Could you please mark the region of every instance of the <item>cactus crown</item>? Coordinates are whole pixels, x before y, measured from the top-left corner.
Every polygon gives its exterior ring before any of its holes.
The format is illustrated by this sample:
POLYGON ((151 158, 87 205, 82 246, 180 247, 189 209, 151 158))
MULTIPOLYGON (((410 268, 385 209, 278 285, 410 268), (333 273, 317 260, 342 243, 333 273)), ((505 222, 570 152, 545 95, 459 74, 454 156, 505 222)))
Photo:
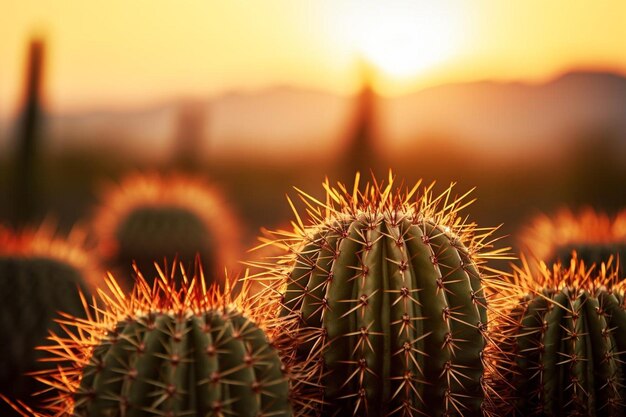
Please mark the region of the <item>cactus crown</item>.
POLYGON ((137 269, 136 284, 131 294, 126 296, 111 274, 106 280, 107 290, 99 290, 98 299, 94 299, 94 312, 85 321, 66 314, 59 320, 66 334, 51 334, 52 345, 42 347, 59 369, 40 373, 38 378, 56 392, 56 396, 47 401, 42 411, 34 411, 21 405, 24 415, 43 416, 67 416, 151 415, 180 416, 195 415, 290 416, 288 382, 277 353, 264 332, 264 311, 268 306, 256 305, 247 292, 247 283, 237 296, 233 296, 230 284, 222 291, 215 284, 208 288, 198 261, 195 268, 199 272, 189 279, 182 265, 174 263, 170 271, 158 269, 159 277, 151 286, 137 269))
POLYGON ((626 392, 625 385, 626 319, 624 289, 610 258, 606 264, 587 266, 574 255, 568 264, 557 263, 549 267, 542 262, 535 273, 524 259, 521 267, 515 267, 514 278, 517 284, 509 298, 510 304, 493 327, 501 350, 507 353, 508 383, 502 383, 498 390, 506 400, 501 403, 500 415, 541 416, 546 415, 589 416, 593 415, 620 416, 626 412, 624 400, 626 392))
POLYGON ((588 265, 595 263, 606 263, 611 256, 621 255, 617 261, 620 272, 624 270, 624 262, 626 258, 626 211, 623 211, 612 217, 587 207, 576 214, 568 209, 561 209, 552 217, 545 215, 539 215, 523 233, 519 242, 524 251, 531 254, 538 259, 550 263, 555 263, 559 261, 567 265, 572 257, 572 252, 576 251, 578 260, 582 260, 588 265))
MULTIPOLYGON (((42 389, 32 378, 28 378, 23 374, 49 368, 51 366, 37 361, 42 355, 34 349, 45 341, 49 329, 61 329, 53 321, 58 311, 63 310, 79 316, 85 309, 84 301, 79 294, 79 290, 86 292, 92 290, 95 286, 94 278, 96 274, 86 252, 82 250, 83 236, 76 228, 67 239, 56 238, 52 226, 46 223, 38 228, 26 230, 16 233, 0 227, 0 331, 5 335, 0 344, 0 391, 7 395, 28 400, 33 393, 42 389)), ((0 414, 5 412, 0 404, 0 414)))
POLYGON ((45 223, 39 227, 28 229, 16 233, 0 226, 0 258, 10 258, 47 259, 71 266, 85 273, 85 277, 91 277, 95 274, 87 253, 84 249, 85 243, 85 235, 81 229, 75 227, 65 239, 57 237, 51 224, 45 223))
POLYGON ((238 254, 239 226, 218 192, 200 179, 178 175, 163 176, 156 174, 134 174, 123 179, 120 184, 109 188, 101 197, 102 202, 94 217, 94 229, 100 253, 115 267, 130 266, 135 260, 143 271, 149 270, 155 260, 171 259, 176 256, 188 266, 192 265, 196 253, 200 253, 206 270, 211 272, 211 276, 222 276, 224 267, 234 265, 238 254))
MULTIPOLYGON (((325 181, 326 198, 324 203, 298 189, 309 219, 306 224, 294 208, 293 231, 276 231, 262 242, 283 247, 288 253, 276 264, 256 264, 267 270, 252 278, 266 286, 260 297, 279 297, 283 308, 277 314, 285 319, 276 321, 292 348, 292 363, 303 365, 312 396, 320 396, 318 404, 326 415, 357 415, 361 416, 474 415, 480 412, 488 388, 486 382, 497 369, 492 368, 484 350, 489 343, 487 324, 489 320, 488 304, 499 285, 507 285, 499 279, 500 273, 484 265, 488 258, 506 258, 506 249, 493 249, 492 229, 481 229, 458 213, 468 205, 467 194, 454 198, 452 186, 436 197, 431 184, 418 195, 419 182, 411 188, 395 185, 391 172, 387 183, 373 181, 360 188, 358 173, 353 188, 349 190, 342 183, 334 187, 325 181)), ((308 412, 319 412, 314 406, 308 412)))

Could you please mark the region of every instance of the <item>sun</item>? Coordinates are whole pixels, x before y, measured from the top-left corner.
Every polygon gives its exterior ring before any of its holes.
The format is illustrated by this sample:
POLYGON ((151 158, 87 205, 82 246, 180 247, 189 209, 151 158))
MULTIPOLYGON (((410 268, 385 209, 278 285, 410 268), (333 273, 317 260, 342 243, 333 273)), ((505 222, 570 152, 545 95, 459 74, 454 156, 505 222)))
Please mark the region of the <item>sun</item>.
POLYGON ((382 2, 365 0, 353 3, 350 11, 347 15, 346 30, 349 31, 353 50, 364 59, 372 64, 385 74, 395 78, 409 78, 431 69, 451 58, 458 50, 463 39, 463 33, 459 10, 446 2, 403 1, 399 0, 382 2))

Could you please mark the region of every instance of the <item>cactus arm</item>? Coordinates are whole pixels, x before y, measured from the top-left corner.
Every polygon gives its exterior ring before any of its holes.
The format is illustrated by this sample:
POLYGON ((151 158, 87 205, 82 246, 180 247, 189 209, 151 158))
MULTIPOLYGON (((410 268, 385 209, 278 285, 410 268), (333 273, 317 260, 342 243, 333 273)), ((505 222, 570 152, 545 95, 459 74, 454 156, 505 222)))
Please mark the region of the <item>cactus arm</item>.
POLYGON ((620 301, 614 294, 604 293, 601 299, 604 307, 608 314, 610 328, 615 329, 612 333, 616 343, 619 352, 626 352, 626 312, 624 310, 620 301))
POLYGON ((391 355, 390 378, 394 382, 392 387, 391 398, 408 412, 408 407, 415 407, 424 403, 424 384, 418 382, 424 380, 424 359, 425 361, 423 318, 419 298, 416 273, 408 257, 406 238, 398 225, 388 225, 388 231, 389 237, 385 240, 387 257, 394 261, 388 263, 388 270, 390 293, 390 321, 389 337, 391 341, 391 355), (403 404, 402 400, 408 401, 403 404))
POLYGON ((403 223, 403 229, 413 238, 406 240, 408 258, 412 268, 419 280, 419 300, 421 304, 424 321, 424 334, 429 334, 424 340, 424 350, 429 357, 425 362, 424 371, 424 380, 431 383, 424 386, 424 409, 433 415, 443 415, 446 411, 446 402, 444 398, 448 387, 446 381, 441 378, 447 362, 451 360, 451 351, 444 347, 446 335, 449 331, 449 324, 442 313, 447 305, 443 289, 439 287, 437 283, 440 278, 439 271, 433 267, 431 259, 436 250, 429 242, 430 236, 424 233, 420 226, 411 224, 407 219, 403 223))
POLYGON ((148 316, 138 321, 137 323, 144 334, 138 345, 141 349, 133 366, 130 371, 142 376, 140 378, 136 378, 130 386, 128 392, 128 396, 131 407, 128 412, 128 417, 149 417, 149 412, 145 406, 145 400, 154 389, 154 381, 158 380, 160 360, 153 355, 164 353, 164 343, 165 335, 169 321, 169 317, 161 316, 155 319, 148 316))
POLYGON ((589 343, 587 317, 585 313, 584 304, 589 300, 587 292, 582 292, 572 304, 572 329, 575 333, 570 335, 572 346, 571 367, 570 385, 572 386, 574 393, 572 400, 577 412, 585 414, 591 417, 595 417, 595 410, 589 405, 594 402, 593 375, 592 351, 589 343))
POLYGON ((616 399, 623 399, 617 402, 616 407, 618 411, 624 412, 623 398, 626 398, 626 389, 621 382, 626 374, 626 364, 624 364, 622 357, 623 352, 626 352, 626 312, 622 307, 623 299, 619 298, 613 293, 602 292, 599 299, 600 305, 606 313, 607 323, 610 330, 611 338, 615 347, 612 355, 616 360, 618 365, 615 374, 610 382, 616 394, 616 399))
POLYGON ((616 348, 606 319, 604 310, 600 308, 600 301, 596 298, 590 297, 585 305, 586 315, 590 318, 588 322, 588 338, 592 346, 592 350, 593 372, 598 376, 594 378, 594 384, 593 388, 596 393, 595 400, 590 406, 594 409, 606 409, 610 411, 614 408, 610 404, 610 400, 613 396, 613 388, 610 383, 605 383, 612 379, 616 373, 618 365, 613 354, 616 348))
POLYGON ((479 314, 481 323, 486 324, 488 323, 487 304, 485 292, 481 280, 480 273, 476 264, 471 258, 467 251, 467 249, 458 243, 455 239, 451 239, 451 244, 456 250, 461 260, 461 267, 468 276, 473 293, 473 302, 479 314))
POLYGON ((160 357, 162 361, 162 376, 160 384, 161 398, 163 402, 158 408, 167 412, 171 412, 175 415, 187 412, 196 408, 192 406, 187 410, 190 391, 189 378, 189 343, 189 335, 186 318, 182 313, 171 319, 168 329, 166 341, 166 348, 164 354, 156 354, 155 356, 160 357))
POLYGON ((560 382, 559 372, 561 367, 557 363, 561 361, 561 355, 557 352, 564 352, 560 342, 563 340, 561 329, 561 325, 565 311, 561 306, 565 307, 569 304, 568 297, 563 292, 559 292, 552 300, 557 303, 546 313, 545 320, 547 328, 544 334, 544 339, 545 352, 542 358, 542 363, 544 379, 543 382, 544 413, 551 416, 559 413, 559 403, 554 401, 554 398, 559 398, 560 394, 559 390, 560 382))
POLYGON ((538 372, 542 359, 542 353, 540 347, 545 342, 544 337, 545 330, 543 327, 544 317, 547 311, 548 301, 541 296, 537 296, 530 301, 522 317, 521 326, 523 333, 519 334, 517 338, 517 351, 516 364, 520 371, 516 378, 515 384, 518 388, 520 393, 525 394, 518 397, 518 407, 521 409, 535 409, 540 402, 542 397, 541 392, 543 381, 543 374, 538 372), (530 403, 530 407, 526 406, 530 403))
POLYGON ((302 318, 308 325, 318 327, 322 324, 323 302, 329 281, 329 277, 332 270, 333 262, 337 249, 337 245, 339 236, 333 231, 329 231, 326 235, 320 238, 320 246, 316 252, 318 253, 314 270, 310 272, 305 293, 303 297, 301 310, 302 312, 302 318))
POLYGON ((213 404, 218 401, 221 396, 221 384, 212 382, 211 378, 219 369, 218 364, 217 351, 211 331, 211 322, 206 313, 201 317, 193 316, 191 324, 191 337, 195 346, 194 357, 197 380, 195 389, 197 401, 197 414, 203 416, 209 414, 212 410, 213 404))
POLYGON ((94 382, 100 371, 100 370, 104 363, 104 358, 110 346, 104 344, 95 347, 92 356, 88 365, 84 369, 81 384, 76 391, 74 399, 74 409, 77 416, 82 416, 84 412, 85 407, 88 407, 93 398, 94 392, 94 382))
POLYGON ((216 330, 220 332, 219 353, 219 366, 220 382, 223 387, 227 386, 228 396, 223 405, 231 414, 243 417, 250 417, 257 416, 261 411, 252 387, 255 382, 254 369, 245 366, 245 359, 250 350, 243 342, 243 333, 239 325, 216 316, 213 322, 217 321, 216 330))
POLYGON ((314 236, 296 255, 295 265, 288 280, 283 302, 284 309, 283 313, 288 314, 299 309, 303 299, 299 296, 308 283, 309 277, 315 267, 319 253, 319 242, 320 236, 314 236))
POLYGON ((95 376, 93 380, 93 386, 95 390, 95 394, 92 401, 86 404, 86 409, 75 413, 77 416, 104 417, 112 410, 123 410, 127 405, 120 400, 129 400, 120 396, 125 378, 128 373, 128 365, 124 360, 127 356, 126 352, 135 348, 130 341, 138 332, 138 327, 136 323, 128 323, 123 330, 111 344, 108 351, 103 359, 104 366, 95 376))
POLYGON ((485 342, 478 326, 483 324, 480 312, 472 299, 473 289, 470 276, 464 269, 462 260, 456 248, 452 246, 449 236, 437 228, 433 228, 432 244, 437 248, 436 262, 442 275, 445 288, 444 292, 447 299, 450 330, 452 341, 449 345, 451 356, 451 365, 445 376, 450 382, 452 408, 459 412, 467 412, 478 413, 482 403, 482 393, 481 378, 483 370, 480 358, 485 342))
POLYGON ((349 228, 347 238, 341 240, 339 247, 339 255, 336 261, 336 268, 334 272, 333 280, 328 287, 326 296, 330 307, 325 318, 327 335, 330 346, 324 350, 323 359, 328 366, 329 376, 325 379, 326 385, 326 394, 330 402, 340 396, 341 389, 346 381, 341 375, 349 375, 350 368, 343 361, 350 357, 350 352, 354 347, 345 335, 351 332, 351 315, 343 317, 350 309, 352 304, 344 301, 353 299, 353 289, 355 277, 360 269, 360 262, 356 254, 360 251, 361 229, 363 225, 354 221, 349 228))
POLYGON ((353 354, 353 360, 357 362, 353 368, 358 371, 359 382, 356 384, 359 390, 365 389, 366 395, 362 409, 374 415, 382 414, 386 406, 383 399, 382 394, 389 391, 388 367, 387 360, 389 352, 385 347, 389 337, 389 329, 383 327, 383 323, 389 323, 385 315, 390 313, 383 309, 383 300, 388 283, 385 268, 387 262, 385 258, 384 243, 385 236, 381 232, 384 222, 373 219, 367 221, 371 226, 364 233, 365 241, 364 249, 360 255, 364 268, 363 277, 354 281, 359 308, 352 313, 356 318, 357 324, 354 332, 361 332, 353 337, 358 348, 353 354), (358 362, 364 360, 363 368, 359 368, 358 362))
POLYGON ((268 343, 266 335, 262 330, 255 326, 251 326, 251 322, 242 316, 238 315, 231 319, 239 328, 247 327, 244 340, 249 346, 252 353, 253 361, 250 365, 254 371, 256 380, 260 385, 260 390, 257 396, 257 402, 260 408, 263 405, 262 411, 263 415, 279 416, 289 416, 291 414, 288 396, 288 382, 281 369, 282 364, 275 351, 268 343))

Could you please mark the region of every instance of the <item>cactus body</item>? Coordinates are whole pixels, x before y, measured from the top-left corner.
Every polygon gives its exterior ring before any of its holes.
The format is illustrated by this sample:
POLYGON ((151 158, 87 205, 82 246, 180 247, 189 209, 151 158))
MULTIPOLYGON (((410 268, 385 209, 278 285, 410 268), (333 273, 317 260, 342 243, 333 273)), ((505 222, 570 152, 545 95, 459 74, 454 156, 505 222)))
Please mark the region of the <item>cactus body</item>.
POLYGON ((345 198, 338 209, 328 210, 328 217, 282 241, 291 243, 294 254, 286 264, 282 316, 295 316, 294 329, 297 361, 311 362, 313 383, 323 387, 323 415, 394 416, 476 416, 481 415, 484 400, 483 381, 485 366, 482 353, 487 343, 486 277, 480 272, 479 241, 471 237, 471 227, 458 221, 455 212, 463 204, 451 198, 446 212, 436 209, 438 198, 431 198, 429 189, 417 202, 408 202, 412 193, 392 195, 390 188, 367 190, 358 199, 329 190, 330 197, 345 198))
POLYGON ((67 337, 58 338, 55 345, 46 347, 50 357, 59 367, 58 371, 49 373, 42 378, 59 394, 47 404, 41 416, 71 415, 77 417, 146 416, 231 416, 254 417, 292 416, 289 383, 277 351, 261 326, 262 315, 256 316, 247 303, 247 291, 243 291, 236 299, 214 287, 208 290, 201 275, 188 280, 185 274, 174 280, 177 266, 169 277, 159 271, 160 277, 151 287, 139 273, 132 295, 125 297, 112 276, 107 282, 112 295, 101 296, 101 316, 95 320, 66 319, 67 337))
POLYGON ((53 321, 59 311, 85 318, 85 308, 78 290, 88 295, 88 273, 84 265, 86 261, 85 255, 80 249, 60 240, 54 240, 48 232, 42 229, 36 232, 26 232, 18 234, 0 230, 0 327, 4 335, 0 344, 0 393, 30 402, 32 394, 42 388, 35 380, 26 376, 26 373, 50 369, 51 365, 37 361, 43 355, 34 349, 45 342, 50 330, 59 333, 61 327, 53 321))
MULTIPOLYGON (((141 271, 153 271, 154 262, 162 263, 166 259, 178 259, 189 267, 193 264, 196 254, 200 255, 207 276, 223 276, 225 267, 234 266, 238 253, 239 229, 230 209, 225 205, 217 192, 198 179, 177 176, 169 177, 154 175, 133 175, 124 179, 119 186, 113 188, 102 197, 102 205, 96 214, 94 221, 95 236, 107 267, 116 271, 119 277, 131 276, 133 261, 141 271)), ((125 287, 131 287, 133 282, 127 282, 125 287)))
MULTIPOLYGON (((617 277, 614 272, 588 270, 575 257, 569 269, 557 263, 551 271, 544 267, 542 277, 531 277, 530 272, 524 274, 519 292, 528 291, 527 295, 519 297, 507 315, 512 322, 506 325, 509 342, 509 357, 512 361, 509 383, 513 390, 509 403, 512 408, 500 410, 502 415, 535 416, 626 416, 626 373, 625 356, 626 348, 626 316, 623 287, 616 285, 617 277), (531 282, 538 279, 541 283, 531 282)), ((502 342, 501 347, 506 350, 506 344, 502 342)))
POLYGON ((80 386, 74 397, 76 402, 73 416, 146 416, 159 414, 175 416, 198 415, 232 415, 253 417, 267 415, 288 416, 289 412, 287 382, 281 371, 281 362, 276 352, 269 344, 263 331, 236 311, 209 310, 198 314, 176 315, 160 313, 137 317, 119 324, 95 349, 88 366, 84 368, 80 386))

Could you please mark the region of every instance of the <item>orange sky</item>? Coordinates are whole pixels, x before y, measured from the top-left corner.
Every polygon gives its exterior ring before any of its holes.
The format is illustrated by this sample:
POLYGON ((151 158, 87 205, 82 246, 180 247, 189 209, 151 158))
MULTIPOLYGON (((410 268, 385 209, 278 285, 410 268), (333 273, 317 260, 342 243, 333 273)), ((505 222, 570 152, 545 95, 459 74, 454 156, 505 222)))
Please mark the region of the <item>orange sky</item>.
POLYGON ((49 41, 48 105, 56 111, 75 111, 83 109, 139 106, 182 95, 206 95, 228 90, 253 89, 278 84, 286 84, 349 93, 357 86, 355 61, 362 55, 380 69, 377 87, 384 94, 399 94, 438 83, 490 78, 540 80, 574 67, 607 68, 626 72, 626 1, 539 0, 512 1, 490 0, 440 0, 436 1, 364 0, 108 0, 104 2, 77 0, 0 0, 2 7, 0 23, 0 115, 13 114, 21 87, 25 42, 32 33, 43 33, 49 41))

